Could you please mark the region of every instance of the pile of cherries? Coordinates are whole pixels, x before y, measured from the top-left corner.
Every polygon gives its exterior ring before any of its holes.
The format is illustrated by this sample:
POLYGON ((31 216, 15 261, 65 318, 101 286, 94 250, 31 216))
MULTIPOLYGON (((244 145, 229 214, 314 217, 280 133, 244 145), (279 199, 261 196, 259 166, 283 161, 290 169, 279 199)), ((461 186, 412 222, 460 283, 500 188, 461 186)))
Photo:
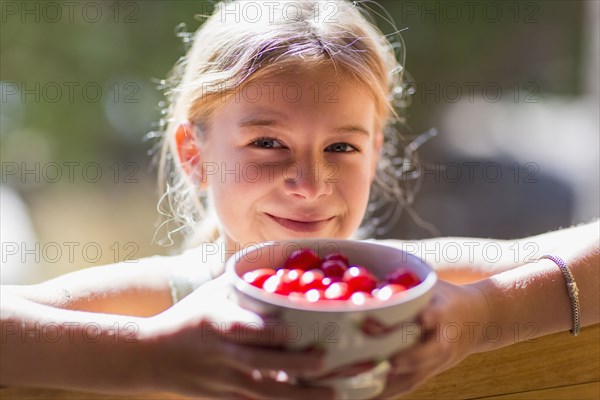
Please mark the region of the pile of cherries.
POLYGON ((405 268, 401 267, 388 274, 383 281, 379 279, 363 266, 350 264, 347 257, 341 253, 330 253, 321 259, 314 250, 307 248, 295 250, 286 260, 283 267, 276 270, 271 268, 261 268, 247 272, 242 276, 243 280, 252 285, 268 292, 287 296, 293 299, 303 299, 313 302, 325 300, 337 300, 350 301, 359 305, 370 299, 386 300, 396 293, 403 292, 421 283, 419 277, 413 272, 405 268))

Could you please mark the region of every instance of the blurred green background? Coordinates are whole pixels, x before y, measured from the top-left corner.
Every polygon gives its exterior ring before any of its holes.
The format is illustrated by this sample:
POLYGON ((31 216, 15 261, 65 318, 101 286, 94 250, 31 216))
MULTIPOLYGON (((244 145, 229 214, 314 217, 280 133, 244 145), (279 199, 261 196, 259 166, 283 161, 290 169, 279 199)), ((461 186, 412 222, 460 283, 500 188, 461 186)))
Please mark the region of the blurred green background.
MULTIPOLYGON (((195 30, 201 22, 194 15, 211 10, 210 4, 199 1, 78 1, 72 2, 2 1, 0 79, 2 83, 1 128, 2 188, 14 188, 28 206, 34 232, 41 247, 38 277, 48 278, 73 269, 170 252, 174 248, 155 244, 158 198, 155 185, 156 170, 149 155, 154 142, 143 138, 156 129, 162 97, 156 86, 186 49, 176 27, 184 22, 189 32, 195 30), (65 250, 65 242, 78 242, 72 257, 43 254, 44 244, 57 243, 65 250), (80 251, 86 243, 95 243, 92 250, 100 248, 100 258, 80 251), (61 168, 61 176, 54 179, 56 164, 61 168), (23 168, 34 168, 33 172, 23 175, 23 168)), ((402 33, 406 47, 406 67, 417 84, 433 85, 437 82, 495 82, 505 90, 504 100, 515 95, 515 83, 519 97, 531 94, 523 85, 535 83, 535 96, 540 102, 553 97, 572 98, 585 96, 587 79, 585 51, 589 38, 586 26, 587 4, 581 1, 480 2, 468 9, 463 2, 427 1, 380 1, 367 3, 373 10, 380 11, 378 3, 391 14, 402 33)), ((406 113, 412 132, 420 133, 440 124, 442 110, 451 103, 445 99, 430 101, 417 90, 406 113)), ((387 34, 394 30, 378 17, 381 28, 387 34)), ((157 231, 164 240, 164 231, 157 231)))

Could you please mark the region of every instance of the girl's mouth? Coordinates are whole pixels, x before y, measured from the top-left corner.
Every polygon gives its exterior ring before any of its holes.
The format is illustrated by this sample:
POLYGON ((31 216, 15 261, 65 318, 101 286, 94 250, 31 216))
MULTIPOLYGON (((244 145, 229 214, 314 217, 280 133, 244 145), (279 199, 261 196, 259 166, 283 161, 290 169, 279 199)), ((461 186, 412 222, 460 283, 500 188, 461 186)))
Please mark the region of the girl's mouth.
POLYGON ((332 217, 327 219, 315 221, 300 221, 278 217, 272 215, 267 213, 266 215, 280 225, 289 230, 297 232, 316 232, 321 230, 325 228, 328 223, 334 218, 332 217))

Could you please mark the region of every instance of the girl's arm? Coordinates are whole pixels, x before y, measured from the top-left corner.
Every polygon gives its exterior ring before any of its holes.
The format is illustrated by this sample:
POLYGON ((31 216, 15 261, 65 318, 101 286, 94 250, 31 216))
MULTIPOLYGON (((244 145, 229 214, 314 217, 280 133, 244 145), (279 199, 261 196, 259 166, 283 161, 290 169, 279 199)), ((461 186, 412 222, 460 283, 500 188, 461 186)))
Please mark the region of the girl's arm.
MULTIPOLYGON (((393 369, 384 398, 392 397, 412 390, 430 378, 455 365, 470 354, 494 350, 524 340, 559 332, 566 332, 572 328, 572 311, 565 278, 557 265, 550 260, 542 259, 467 285, 455 285, 442 281, 438 282, 433 300, 420 318, 424 334, 418 344, 392 358, 393 369), (449 325, 459 334, 451 340, 442 334, 449 325)), ((579 290, 581 328, 600 322, 600 305, 598 301, 600 290, 600 234, 596 224, 568 229, 568 235, 553 233, 540 236, 545 245, 544 252, 561 257, 570 268, 579 290)), ((577 347, 577 337, 566 336, 564 340, 577 347)))
MULTIPOLYGON (((169 279, 169 274, 182 267, 178 265, 180 257, 160 257, 156 256, 140 260, 136 263, 122 263, 79 270, 39 284, 22 286, 14 285, 3 285, 1 291, 12 294, 39 304, 65 309, 116 314, 136 316, 148 316, 157 314, 168 308, 173 304, 170 292, 169 279)), ((197 267, 202 268, 202 264, 197 267)))
POLYGON ((416 255, 428 262, 436 271, 441 279, 458 284, 474 282, 528 263, 534 262, 541 256, 552 252, 559 248, 569 247, 576 248, 579 241, 583 238, 597 236, 600 229, 599 220, 594 222, 516 240, 506 240, 452 237, 446 238, 439 238, 416 241, 382 240, 383 243, 399 248, 416 255))
POLYGON ((139 338, 145 327, 144 319, 140 318, 72 311, 60 309, 32 302, 3 290, 1 296, 1 325, 0 384, 8 386, 22 386, 76 389, 90 391, 117 392, 137 392, 150 390, 151 353, 148 346, 139 338))
MULTIPOLYGON (((521 332, 515 337, 524 337, 528 335, 533 338, 571 329, 572 325, 572 309, 565 278, 556 263, 547 259, 542 259, 534 263, 529 264, 493 276, 472 284, 484 295, 489 313, 489 322, 495 323, 505 332, 516 326, 521 332)), ((600 241, 598 229, 587 237, 575 233, 570 237, 564 237, 563 243, 548 253, 561 257, 570 269, 577 285, 580 308, 580 318, 582 328, 600 322, 600 305, 598 301, 600 292, 600 241)), ((477 351, 487 351, 513 344, 517 339, 506 336, 496 343, 482 343, 477 351)), ((575 344, 577 339, 572 339, 575 344)))
POLYGON ((237 306, 226 298, 227 280, 216 280, 197 290, 164 312, 150 318, 142 318, 67 310, 36 303, 3 291, 1 297, 0 386, 42 387, 104 393, 137 394, 152 392, 173 392, 203 398, 312 398, 333 399, 331 389, 294 386, 277 380, 266 373, 260 380, 253 379, 252 371, 287 371, 295 375, 318 369, 323 361, 322 354, 303 352, 292 353, 271 349, 273 345, 280 346, 288 341, 281 329, 266 326, 258 316, 237 306))

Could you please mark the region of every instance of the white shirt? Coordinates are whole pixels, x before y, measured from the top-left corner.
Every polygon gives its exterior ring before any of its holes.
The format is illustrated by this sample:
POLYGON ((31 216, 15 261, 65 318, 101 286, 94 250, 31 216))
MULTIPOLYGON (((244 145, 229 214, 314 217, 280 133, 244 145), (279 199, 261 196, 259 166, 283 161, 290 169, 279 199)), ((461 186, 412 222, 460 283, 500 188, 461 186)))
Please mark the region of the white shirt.
POLYGON ((173 301, 174 304, 186 296, 199 287, 217 277, 223 273, 225 268, 225 241, 221 236, 213 243, 203 243, 197 247, 187 250, 180 255, 176 257, 177 266, 171 269, 169 273, 169 284, 173 301))

